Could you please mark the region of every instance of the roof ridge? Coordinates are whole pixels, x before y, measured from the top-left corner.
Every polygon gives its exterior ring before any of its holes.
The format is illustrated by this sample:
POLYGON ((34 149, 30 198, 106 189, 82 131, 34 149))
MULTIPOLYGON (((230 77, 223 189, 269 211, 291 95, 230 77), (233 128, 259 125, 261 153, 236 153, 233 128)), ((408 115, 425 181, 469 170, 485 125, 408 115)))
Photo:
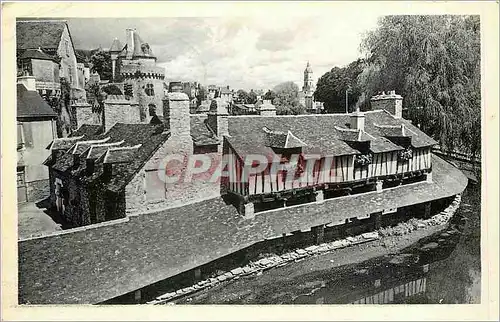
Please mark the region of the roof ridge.
POLYGON ((102 143, 106 142, 111 139, 109 138, 111 137, 107 137, 107 138, 95 140, 77 141, 70 149, 70 151, 73 150, 72 154, 74 154, 75 153, 78 146, 78 145, 83 144, 102 143))

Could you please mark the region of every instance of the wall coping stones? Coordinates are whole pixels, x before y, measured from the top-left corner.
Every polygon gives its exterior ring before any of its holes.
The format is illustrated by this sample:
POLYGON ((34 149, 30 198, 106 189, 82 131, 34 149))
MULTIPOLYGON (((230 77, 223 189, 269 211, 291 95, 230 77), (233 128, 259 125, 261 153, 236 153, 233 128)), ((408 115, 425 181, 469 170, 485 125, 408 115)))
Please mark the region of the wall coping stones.
MULTIPOLYGON (((215 278, 210 278, 203 281, 199 281, 196 285, 172 292, 167 293, 158 297, 154 300, 146 303, 151 305, 164 304, 168 304, 168 302, 188 293, 189 293, 213 286, 221 282, 232 279, 236 279, 242 275, 247 275, 253 273, 261 274, 265 270, 277 266, 283 266, 294 261, 299 261, 305 259, 304 257, 311 256, 314 254, 331 252, 345 247, 376 240, 382 238, 378 231, 375 231, 362 234, 354 237, 350 236, 342 240, 336 240, 329 243, 323 243, 319 245, 314 245, 301 249, 297 249, 281 255, 275 255, 252 262, 243 267, 238 267, 228 272, 223 273, 215 278)), ((428 219, 417 219, 418 223, 417 227, 425 228, 426 226, 430 226, 447 223, 451 218, 457 209, 461 201, 461 195, 458 194, 450 205, 443 211, 435 215, 428 219)), ((407 233, 411 232, 408 229, 407 233)), ((407 224, 408 222, 400 224, 407 224)))

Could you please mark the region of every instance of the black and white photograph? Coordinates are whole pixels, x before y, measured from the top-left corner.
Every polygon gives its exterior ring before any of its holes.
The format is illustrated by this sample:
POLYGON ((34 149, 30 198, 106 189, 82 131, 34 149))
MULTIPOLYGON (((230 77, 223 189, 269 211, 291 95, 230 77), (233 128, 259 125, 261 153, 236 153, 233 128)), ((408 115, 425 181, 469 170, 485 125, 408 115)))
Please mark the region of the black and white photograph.
MULTIPOLYGON (((16 102, 1 109, 10 111, 18 133, 13 153, 16 185, 10 182, 17 224, 15 303, 20 307, 75 304, 138 307, 203 305, 347 305, 351 308, 395 304, 486 304, 484 275, 492 268, 483 264, 486 214, 485 210, 484 97, 482 88, 484 20, 480 13, 460 14, 445 13, 414 14, 351 10, 318 12, 313 15, 282 13, 273 6, 274 14, 167 16, 92 17, 33 12, 13 19, 15 55, 3 63, 15 68, 16 102)), ((13 141, 12 132, 1 141, 13 141)))

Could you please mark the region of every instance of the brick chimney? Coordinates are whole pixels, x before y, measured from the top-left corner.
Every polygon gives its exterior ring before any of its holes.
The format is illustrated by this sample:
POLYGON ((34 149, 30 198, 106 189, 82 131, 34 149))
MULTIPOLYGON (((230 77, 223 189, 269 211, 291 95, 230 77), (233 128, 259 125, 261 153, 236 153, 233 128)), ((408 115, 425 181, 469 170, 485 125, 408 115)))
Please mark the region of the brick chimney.
POLYGON ((350 114, 350 128, 353 129, 364 131, 365 125, 365 113, 361 112, 360 113, 359 107, 358 109, 350 114))
POLYGON ((371 104, 372 110, 377 110, 381 109, 385 110, 390 113, 396 118, 402 118, 402 106, 403 96, 396 94, 394 90, 385 93, 385 91, 378 95, 373 96, 371 99, 371 104))
POLYGON ((228 105, 225 101, 220 98, 214 100, 216 104, 213 104, 211 109, 209 110, 207 120, 209 125, 213 131, 215 131, 216 135, 221 138, 225 135, 228 135, 228 105))
POLYGON ((272 104, 270 100, 263 100, 263 104, 261 105, 259 110, 261 116, 276 116, 276 107, 272 104))
POLYGON ((28 91, 36 91, 36 81, 34 76, 19 76, 17 79, 17 83, 20 84, 24 85, 28 91))

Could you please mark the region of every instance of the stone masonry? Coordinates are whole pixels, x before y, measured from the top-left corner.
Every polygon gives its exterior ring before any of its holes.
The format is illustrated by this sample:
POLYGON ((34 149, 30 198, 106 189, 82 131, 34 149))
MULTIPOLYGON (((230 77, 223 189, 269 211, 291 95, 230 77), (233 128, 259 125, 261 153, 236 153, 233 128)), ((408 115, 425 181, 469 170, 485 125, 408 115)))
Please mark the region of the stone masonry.
POLYGON ((133 100, 128 100, 122 95, 109 95, 104 102, 104 123, 106 131, 110 129, 115 123, 128 123, 132 124, 136 123, 140 123, 140 115, 139 106, 137 102, 133 100))

